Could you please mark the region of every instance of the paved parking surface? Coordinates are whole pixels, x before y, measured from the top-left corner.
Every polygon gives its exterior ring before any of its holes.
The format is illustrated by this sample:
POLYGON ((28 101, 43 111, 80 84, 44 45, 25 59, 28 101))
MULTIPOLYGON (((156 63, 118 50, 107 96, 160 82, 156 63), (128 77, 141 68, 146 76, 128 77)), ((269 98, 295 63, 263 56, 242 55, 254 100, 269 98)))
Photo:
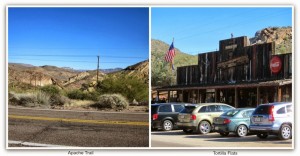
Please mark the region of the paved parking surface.
POLYGON ((260 139, 255 136, 257 135, 249 135, 245 137, 239 138, 241 137, 236 137, 233 133, 226 137, 222 137, 217 133, 211 133, 206 135, 196 134, 186 134, 180 130, 173 131, 153 131, 151 134, 151 146, 154 147, 185 147, 183 148, 189 147, 210 148, 227 147, 232 149, 237 148, 259 148, 270 149, 279 148, 292 149, 292 139, 288 140, 280 140, 275 136, 270 136, 265 139, 260 139))

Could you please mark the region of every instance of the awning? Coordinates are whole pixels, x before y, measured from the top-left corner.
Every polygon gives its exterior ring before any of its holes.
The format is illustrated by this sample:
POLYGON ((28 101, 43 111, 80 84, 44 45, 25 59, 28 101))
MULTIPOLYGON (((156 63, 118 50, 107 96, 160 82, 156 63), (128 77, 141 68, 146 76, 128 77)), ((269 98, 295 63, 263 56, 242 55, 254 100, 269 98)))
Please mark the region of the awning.
POLYGON ((292 84, 292 79, 285 79, 283 80, 277 80, 261 82, 242 83, 236 84, 230 83, 232 84, 221 84, 215 85, 217 84, 195 85, 182 85, 166 86, 158 88, 156 88, 153 90, 162 91, 181 90, 187 90, 206 89, 221 89, 240 88, 245 88, 264 87, 277 87, 292 84))

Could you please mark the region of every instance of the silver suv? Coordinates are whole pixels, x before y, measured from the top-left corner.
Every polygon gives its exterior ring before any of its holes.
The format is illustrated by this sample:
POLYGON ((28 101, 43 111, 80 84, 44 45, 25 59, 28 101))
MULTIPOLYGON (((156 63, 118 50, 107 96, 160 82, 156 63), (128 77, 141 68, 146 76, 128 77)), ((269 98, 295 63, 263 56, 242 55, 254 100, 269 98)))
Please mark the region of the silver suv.
POLYGON ((214 117, 218 117, 226 111, 230 110, 235 108, 229 105, 221 103, 201 103, 203 104, 195 105, 188 105, 180 112, 178 116, 178 120, 177 124, 179 129, 182 129, 185 133, 189 133, 196 132, 202 134, 206 134, 210 132, 212 128, 211 127, 213 120, 214 117))
POLYGON ((279 138, 283 140, 289 139, 292 137, 292 133, 293 115, 292 103, 282 102, 281 103, 277 103, 263 104, 258 106, 252 114, 250 118, 250 124, 249 128, 251 133, 256 133, 258 138, 267 138, 270 134, 274 135, 278 135, 279 138))

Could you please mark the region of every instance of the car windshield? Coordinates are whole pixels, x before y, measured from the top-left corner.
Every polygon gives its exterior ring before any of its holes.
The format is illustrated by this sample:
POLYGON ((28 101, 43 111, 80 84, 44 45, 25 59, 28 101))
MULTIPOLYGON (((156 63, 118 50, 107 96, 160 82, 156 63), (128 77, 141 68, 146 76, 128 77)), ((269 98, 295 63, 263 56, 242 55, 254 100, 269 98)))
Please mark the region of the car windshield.
POLYGON ((198 106, 185 106, 185 108, 181 111, 179 112, 182 113, 189 113, 189 114, 193 112, 193 110, 198 106))
POLYGON ((236 115, 240 110, 230 110, 226 112, 221 115, 222 116, 232 117, 236 115))

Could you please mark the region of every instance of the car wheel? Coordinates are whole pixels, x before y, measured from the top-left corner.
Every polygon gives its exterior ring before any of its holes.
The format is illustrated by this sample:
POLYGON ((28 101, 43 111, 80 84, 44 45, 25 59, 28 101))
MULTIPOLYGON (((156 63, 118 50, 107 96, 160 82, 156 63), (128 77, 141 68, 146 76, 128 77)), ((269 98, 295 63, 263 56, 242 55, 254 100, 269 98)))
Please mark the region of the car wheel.
POLYGON ((183 133, 184 132, 188 134, 192 133, 194 131, 191 129, 183 129, 183 133))
POLYGON ((199 125, 198 129, 201 134, 206 134, 210 132, 211 130, 211 126, 209 122, 207 121, 201 121, 199 125))
POLYGON ((172 121, 168 120, 166 120, 163 122, 163 126, 162 127, 164 131, 169 131, 173 129, 173 125, 172 121))
POLYGON ((229 134, 229 132, 224 132, 222 133, 218 133, 222 136, 228 136, 229 134))
POLYGON ((239 137, 243 137, 246 136, 248 132, 248 128, 244 125, 239 125, 236 131, 236 135, 239 137))
POLYGON ((292 130, 290 126, 286 124, 285 124, 281 126, 278 136, 279 136, 279 139, 284 140, 290 139, 292 134, 292 130))
POLYGON ((257 134, 257 137, 261 139, 264 139, 268 137, 268 134, 264 133, 259 133, 261 134, 257 134))

